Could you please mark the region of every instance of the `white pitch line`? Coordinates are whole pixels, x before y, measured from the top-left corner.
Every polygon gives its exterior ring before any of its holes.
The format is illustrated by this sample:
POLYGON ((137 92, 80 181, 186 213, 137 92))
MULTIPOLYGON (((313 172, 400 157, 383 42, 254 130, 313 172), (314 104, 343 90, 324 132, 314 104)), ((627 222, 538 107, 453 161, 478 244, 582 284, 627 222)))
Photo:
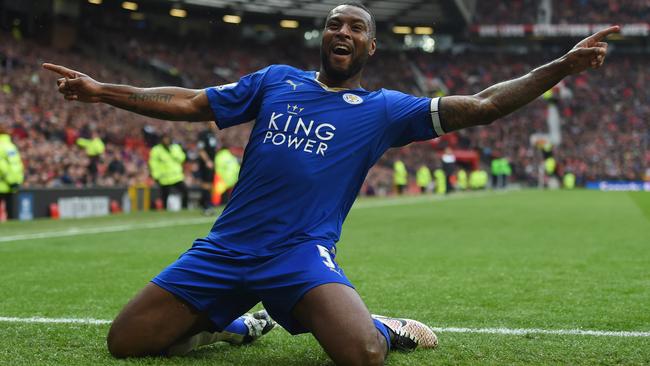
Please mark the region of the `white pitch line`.
POLYGON ((186 219, 168 220, 149 223, 116 225, 99 227, 93 227, 85 228, 73 227, 65 230, 7 236, 0 237, 0 242, 5 242, 25 240, 63 237, 102 233, 119 232, 144 229, 150 229, 207 223, 213 222, 215 218, 193 218, 191 219, 186 219))
POLYGON ((107 320, 96 319, 88 318, 55 318, 33 317, 24 318, 16 317, 0 317, 0 322, 23 323, 44 323, 53 324, 81 324, 98 325, 109 324, 113 321, 107 320))
MULTIPOLYGON (((492 328, 469 328, 447 327, 434 327, 433 330, 440 333, 465 333, 486 334, 509 335, 526 335, 531 334, 554 335, 602 336, 607 337, 650 337, 650 332, 636 331, 608 331, 594 330, 572 329, 559 329, 555 330, 534 328, 528 329, 492 328)), ((0 317, 0 322, 23 323, 70 324, 105 325, 113 321, 91 318, 56 318, 34 317, 20 318, 22 317, 0 317)))
POLYGON ((433 327, 432 329, 437 332, 446 333, 470 333, 487 334, 510 335, 524 335, 531 334, 554 335, 569 335, 592 336, 621 337, 650 337, 650 332, 636 331, 606 331, 594 330, 572 329, 559 329, 555 330, 534 328, 528 329, 493 328, 458 328, 454 327, 444 328, 437 328, 433 327))
MULTIPOLYGON (((0 243, 26 240, 55 238, 104 233, 122 232, 135 230, 150 229, 210 223, 215 221, 216 217, 202 217, 198 218, 167 220, 149 223, 114 225, 108 226, 83 228, 77 227, 72 227, 65 230, 4 236, 0 237, 0 243)), ((414 197, 403 197, 391 199, 373 199, 355 203, 351 209, 357 209, 376 208, 418 204, 439 201, 466 199, 485 197, 492 196, 496 194, 504 194, 512 191, 498 191, 494 192, 468 193, 441 197, 431 195, 422 197, 418 196, 414 197)))

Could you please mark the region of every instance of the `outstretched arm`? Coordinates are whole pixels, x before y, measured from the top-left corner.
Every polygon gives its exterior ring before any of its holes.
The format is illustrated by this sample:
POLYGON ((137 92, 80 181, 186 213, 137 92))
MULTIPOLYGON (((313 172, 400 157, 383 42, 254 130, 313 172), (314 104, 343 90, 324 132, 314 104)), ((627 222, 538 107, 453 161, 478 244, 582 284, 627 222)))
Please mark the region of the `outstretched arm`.
POLYGON ((90 103, 106 103, 116 107, 154 118, 181 121, 211 121, 214 117, 204 90, 196 90, 177 87, 139 88, 133 86, 102 83, 95 80, 83 73, 69 69, 63 66, 46 63, 42 66, 48 70, 58 73, 62 77, 57 80, 58 91, 63 94, 66 100, 90 103))
POLYGON ((583 40, 564 56, 538 68, 519 78, 497 84, 471 96, 451 96, 442 98, 440 105, 441 126, 445 133, 472 126, 488 124, 499 118, 505 116, 527 104, 551 88, 566 76, 579 73, 591 67, 597 70, 604 62, 608 44, 602 41, 610 34, 619 32, 619 26, 614 26, 602 30, 583 40))

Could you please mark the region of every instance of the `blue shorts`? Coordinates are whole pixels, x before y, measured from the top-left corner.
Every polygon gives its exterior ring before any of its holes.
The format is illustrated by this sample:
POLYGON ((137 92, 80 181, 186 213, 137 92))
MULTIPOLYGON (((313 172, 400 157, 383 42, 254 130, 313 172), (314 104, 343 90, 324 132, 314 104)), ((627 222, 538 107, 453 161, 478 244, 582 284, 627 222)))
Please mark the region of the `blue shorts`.
POLYGON ((197 239, 189 250, 151 281, 157 285, 183 299, 201 312, 206 312, 214 324, 216 330, 221 331, 237 318, 261 301, 271 317, 292 334, 307 333, 306 329, 294 319, 291 313, 297 302, 311 289, 320 285, 330 283, 340 283, 354 288, 334 259, 335 246, 315 243, 304 243, 272 257, 259 257, 236 253, 219 247, 204 239, 197 239))

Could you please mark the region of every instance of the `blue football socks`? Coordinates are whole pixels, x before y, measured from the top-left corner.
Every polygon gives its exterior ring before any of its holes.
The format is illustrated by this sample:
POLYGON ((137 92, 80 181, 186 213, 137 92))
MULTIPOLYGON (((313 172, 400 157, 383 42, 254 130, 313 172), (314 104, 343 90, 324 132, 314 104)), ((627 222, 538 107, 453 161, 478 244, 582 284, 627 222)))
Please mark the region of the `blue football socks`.
POLYGON ((248 335, 248 328, 245 323, 244 321, 244 317, 239 317, 224 329, 224 331, 232 333, 239 334, 244 336, 248 335))
POLYGON ((382 322, 378 320, 373 318, 373 323, 374 321, 375 326, 384 337, 386 340, 387 347, 388 351, 390 351, 391 345, 390 339, 389 332, 386 326, 382 322))

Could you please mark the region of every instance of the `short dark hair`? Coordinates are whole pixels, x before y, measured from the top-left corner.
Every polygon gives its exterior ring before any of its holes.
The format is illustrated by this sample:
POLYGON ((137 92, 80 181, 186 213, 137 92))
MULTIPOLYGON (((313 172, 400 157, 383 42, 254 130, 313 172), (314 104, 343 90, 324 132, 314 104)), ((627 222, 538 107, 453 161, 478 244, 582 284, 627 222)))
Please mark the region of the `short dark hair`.
POLYGON ((327 16, 326 21, 330 17, 333 10, 338 7, 343 5, 348 6, 353 6, 362 9, 370 15, 370 33, 373 38, 376 36, 376 24, 375 17, 372 11, 362 3, 357 1, 346 1, 340 3, 330 10, 327 16))

